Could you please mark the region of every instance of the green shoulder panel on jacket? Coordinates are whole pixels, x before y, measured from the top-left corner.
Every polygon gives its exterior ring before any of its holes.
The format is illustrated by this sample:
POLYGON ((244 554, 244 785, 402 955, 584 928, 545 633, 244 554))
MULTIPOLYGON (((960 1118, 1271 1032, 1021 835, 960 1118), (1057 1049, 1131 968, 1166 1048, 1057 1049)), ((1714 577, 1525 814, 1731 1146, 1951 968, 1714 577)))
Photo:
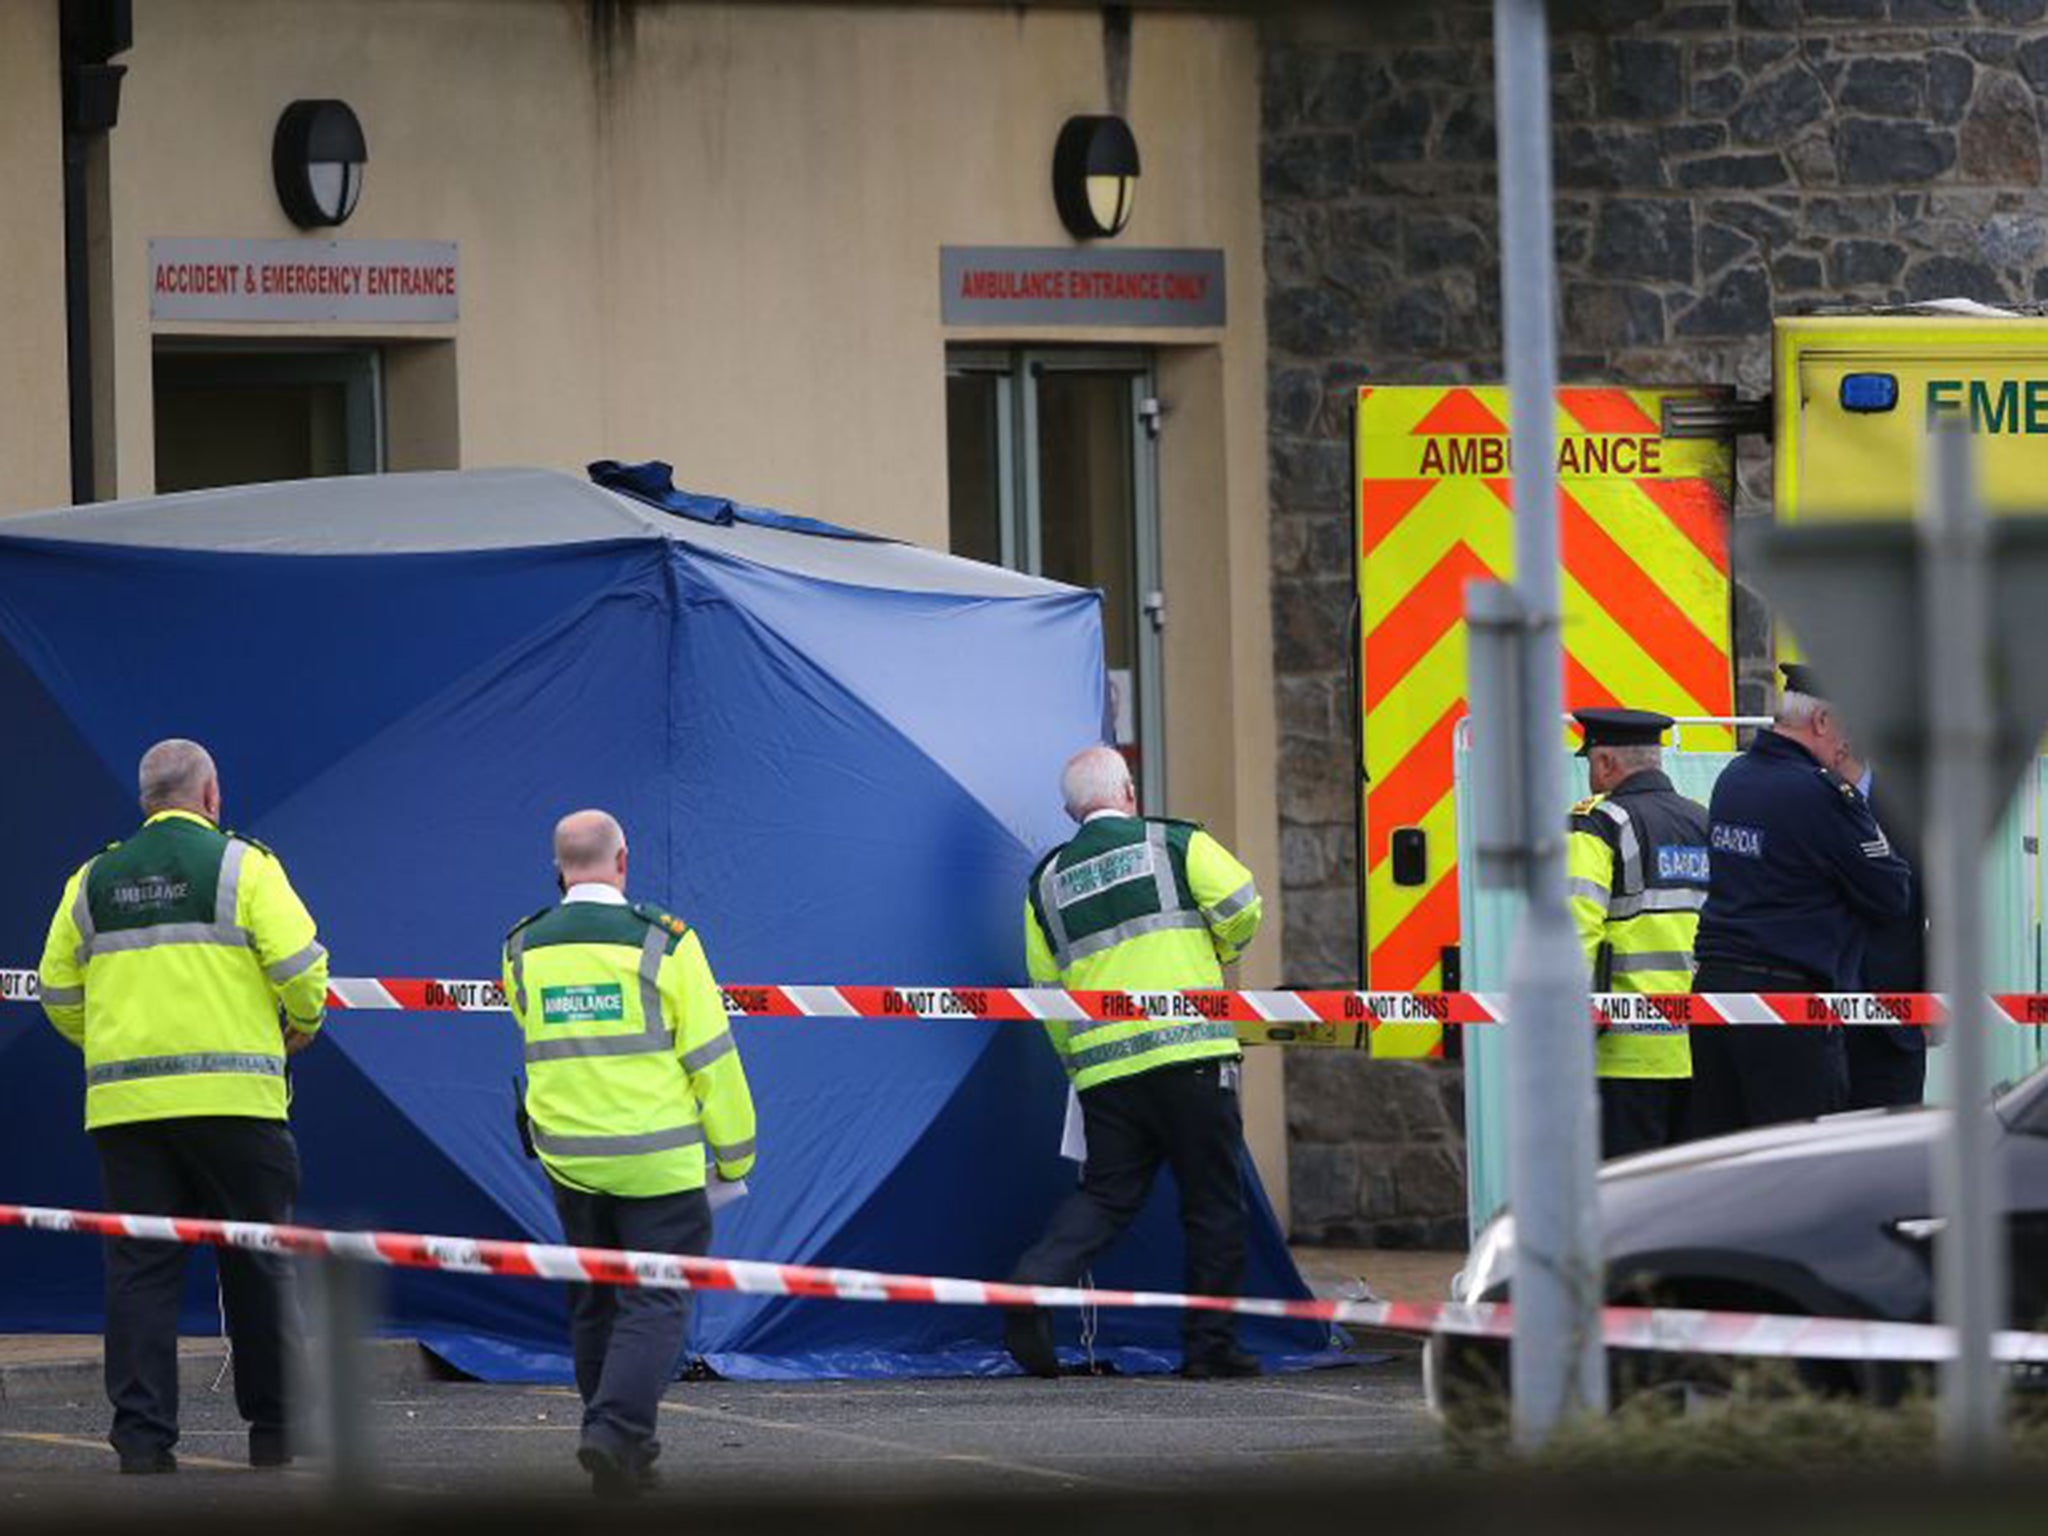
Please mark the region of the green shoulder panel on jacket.
POLYGON ((231 840, 239 841, 274 859, 279 857, 267 844, 252 836, 232 829, 222 828, 222 835, 231 840))
POLYGON ((521 918, 508 929, 505 937, 509 941, 512 936, 529 927, 555 909, 551 905, 537 910, 521 918))
POLYGON ((650 903, 634 903, 631 910, 646 923, 663 930, 666 936, 665 952, 672 953, 691 930, 682 919, 650 903))
POLYGON ((611 945, 637 949, 643 944, 649 921, 625 904, 573 902, 547 908, 523 925, 524 947, 528 952, 557 945, 578 944, 611 945))

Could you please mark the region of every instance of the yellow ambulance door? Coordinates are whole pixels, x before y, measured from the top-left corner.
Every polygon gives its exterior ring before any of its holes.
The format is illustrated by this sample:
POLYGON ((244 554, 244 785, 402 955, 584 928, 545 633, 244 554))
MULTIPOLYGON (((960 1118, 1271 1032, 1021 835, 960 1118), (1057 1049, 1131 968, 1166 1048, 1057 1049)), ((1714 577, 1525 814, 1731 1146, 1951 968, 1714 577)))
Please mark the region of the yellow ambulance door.
MULTIPOLYGON (((1511 579, 1513 546, 1507 393, 1502 387, 1374 387, 1361 388, 1356 402, 1355 529, 1359 591, 1359 690, 1365 777, 1362 873, 1367 979, 1377 990, 1428 991, 1444 986, 1443 956, 1460 942, 1453 741, 1467 704, 1464 588, 1472 579, 1511 579)), ((1727 717, 1734 709, 1728 537, 1733 455, 1726 441, 1666 439, 1659 426, 1667 397, 1726 399, 1716 388, 1566 388, 1558 391, 1557 461, 1562 529, 1567 708, 1623 705, 1690 717, 1727 717)), ((1375 1029, 1375 1056, 1425 1056, 1441 1053, 1442 1030, 1434 1025, 1396 1024, 1375 1029)), ((1691 744, 1715 746, 1708 734, 1693 733, 1691 744)))

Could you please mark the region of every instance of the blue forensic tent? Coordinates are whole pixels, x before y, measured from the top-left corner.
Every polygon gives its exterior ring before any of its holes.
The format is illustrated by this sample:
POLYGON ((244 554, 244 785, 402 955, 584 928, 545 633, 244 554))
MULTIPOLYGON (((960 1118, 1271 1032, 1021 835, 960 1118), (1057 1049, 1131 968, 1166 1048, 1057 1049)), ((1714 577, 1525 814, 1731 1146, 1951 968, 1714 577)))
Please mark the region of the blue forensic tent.
MULTIPOLYGON (((82 859, 134 826, 133 766, 148 743, 173 734, 205 740, 221 761, 230 823, 281 852, 344 976, 490 976, 506 926, 553 896, 548 829, 569 808, 603 804, 628 826, 636 892, 687 917, 726 982, 1005 982, 1020 979, 1019 891, 1036 853, 1068 833, 1055 788, 1063 754, 1100 736, 1104 684, 1098 596, 930 552, 663 490, 667 477, 599 467, 632 496, 545 471, 427 474, 239 488, 21 517, 0 525, 0 801, 8 869, 0 887, 0 965, 34 965, 61 882, 82 859)), ((755 1193, 720 1216, 716 1251, 734 1256, 972 1276, 1001 1276, 1074 1178, 1057 1154, 1064 1090, 1052 1055, 1033 1025, 759 1022, 738 1030, 762 1117, 755 1193)), ((306 1171, 301 1216, 315 1223, 557 1240, 547 1187, 511 1130, 517 1035, 498 1015, 338 1013, 326 1041, 297 1060, 294 1115, 306 1171)), ((690 1347, 729 1376, 985 1372, 1002 1369, 996 1317, 978 1310, 711 1297, 698 1308, 690 1347)), ((19 1004, 0 1007, 0 1198, 61 1206, 99 1203, 76 1053, 19 1004)), ((384 1290, 388 1325, 483 1376, 561 1377, 565 1322, 560 1289, 533 1282, 394 1272, 384 1290)), ((0 1330, 97 1328, 99 1254, 84 1240, 0 1232, 0 1330)), ((1168 1177, 1099 1280, 1173 1287, 1181 1259, 1168 1177)), ((1101 1318, 1098 1348, 1130 1369, 1171 1364, 1174 1319, 1126 1314, 1101 1318)), ((1256 1192, 1250 1291, 1304 1295, 1269 1208, 1256 1192)), ((1247 1338, 1266 1354, 1310 1354, 1325 1342, 1320 1329, 1261 1324, 1247 1338)), ((184 1321, 195 1332, 216 1327, 210 1262, 196 1263, 184 1321)))

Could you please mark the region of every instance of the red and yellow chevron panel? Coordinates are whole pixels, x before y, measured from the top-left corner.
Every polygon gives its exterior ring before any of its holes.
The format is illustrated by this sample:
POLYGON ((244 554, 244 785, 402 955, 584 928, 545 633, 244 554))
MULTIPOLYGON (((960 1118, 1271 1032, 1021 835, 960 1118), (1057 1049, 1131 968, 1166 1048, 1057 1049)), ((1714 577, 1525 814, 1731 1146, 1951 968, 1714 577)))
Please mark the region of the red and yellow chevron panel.
MULTIPOLYGON (((1465 586, 1473 579, 1513 579, 1508 392, 1499 387, 1362 387, 1356 402, 1357 536, 1361 699, 1367 782, 1364 888, 1368 986, 1419 991, 1442 986, 1441 951, 1460 942, 1453 749, 1456 725, 1466 712, 1465 586), (1430 857, 1423 885, 1396 886, 1388 851, 1396 829, 1423 829, 1430 857)), ((1726 442, 1665 440, 1659 427, 1665 398, 1724 395, 1703 387, 1634 389, 1562 388, 1557 397, 1567 707, 1627 705, 1683 716, 1727 716, 1734 710, 1728 537, 1734 455, 1726 442)), ((1406 1058, 1441 1054, 1441 1027, 1389 1023, 1374 1032, 1374 1054, 1406 1058)))

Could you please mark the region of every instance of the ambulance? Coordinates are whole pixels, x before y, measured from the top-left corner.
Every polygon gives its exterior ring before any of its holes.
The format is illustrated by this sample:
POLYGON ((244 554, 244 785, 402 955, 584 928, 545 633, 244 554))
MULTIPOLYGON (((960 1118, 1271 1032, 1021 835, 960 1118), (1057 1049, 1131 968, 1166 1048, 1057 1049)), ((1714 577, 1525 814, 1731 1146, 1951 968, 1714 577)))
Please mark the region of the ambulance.
MULTIPOLYGON (((1924 427, 1931 420, 1966 420, 1980 441, 1983 491, 1992 510, 2040 506, 2048 488, 2048 322, 1953 300, 1899 310, 1781 318, 1774 327, 1774 392, 1768 401, 1742 401, 1724 386, 1564 387, 1556 395, 1567 709, 1618 704, 1673 714, 1687 749, 1716 753, 1734 748, 1734 590, 1729 551, 1736 443, 1750 433, 1770 439, 1776 516, 1785 520, 1909 515, 1922 487, 1924 427)), ((1461 938, 1460 826, 1455 767, 1466 727, 1464 585, 1473 578, 1513 579, 1507 394, 1498 386, 1371 386, 1356 394, 1353 483, 1356 593, 1354 697, 1359 785, 1360 949, 1366 986, 1385 991, 1456 990, 1469 984, 1461 938)), ((1374 1031, 1375 1056, 1438 1056, 1446 1043, 1437 1026, 1401 1024, 1374 1031)), ((2037 923, 2019 937, 2037 950, 2037 923)))

